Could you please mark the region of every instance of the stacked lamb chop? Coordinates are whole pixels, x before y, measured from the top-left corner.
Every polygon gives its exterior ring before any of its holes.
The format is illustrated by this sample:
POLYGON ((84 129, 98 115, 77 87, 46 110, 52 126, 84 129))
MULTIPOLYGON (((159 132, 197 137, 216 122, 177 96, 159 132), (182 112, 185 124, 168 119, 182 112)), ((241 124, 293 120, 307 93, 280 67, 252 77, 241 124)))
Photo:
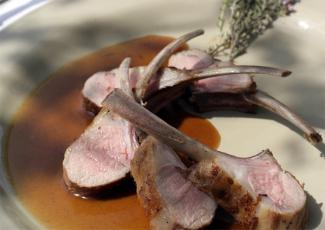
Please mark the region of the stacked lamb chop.
POLYGON ((64 179, 67 186, 73 193, 82 196, 89 196, 110 188, 115 183, 127 177, 130 171, 136 183, 138 197, 148 216, 153 229, 199 229, 211 223, 217 206, 222 207, 247 229, 261 228, 266 229, 302 229, 306 219, 306 195, 300 183, 289 173, 283 170, 268 149, 250 158, 239 158, 210 148, 190 138, 169 125, 154 114, 173 100, 185 100, 200 111, 219 109, 237 109, 241 111, 252 111, 256 106, 260 106, 278 114, 290 121, 302 130, 309 141, 314 144, 321 141, 321 136, 309 125, 284 105, 262 91, 257 90, 251 74, 265 74, 283 77, 289 75, 289 71, 269 67, 249 66, 240 66, 214 59, 201 50, 185 50, 172 55, 179 47, 189 40, 204 33, 201 29, 184 35, 165 47, 147 66, 130 68, 130 59, 126 58, 117 69, 92 75, 86 82, 82 92, 86 101, 87 108, 98 112, 94 120, 84 132, 66 151, 63 163, 64 179), (194 163, 190 165, 184 165, 184 156, 189 157, 194 163), (161 66, 168 60, 168 67, 161 66))

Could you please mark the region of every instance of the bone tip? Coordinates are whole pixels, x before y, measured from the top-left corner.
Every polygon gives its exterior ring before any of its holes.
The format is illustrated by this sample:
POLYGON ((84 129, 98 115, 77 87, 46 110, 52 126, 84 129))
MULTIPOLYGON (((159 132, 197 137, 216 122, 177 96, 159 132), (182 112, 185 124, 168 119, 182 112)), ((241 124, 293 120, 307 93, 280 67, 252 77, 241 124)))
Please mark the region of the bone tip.
POLYGON ((198 36, 199 35, 203 35, 204 34, 204 30, 202 29, 198 29, 192 32, 192 33, 198 36))
POLYGON ((141 104, 143 104, 144 93, 143 90, 140 89, 135 91, 136 100, 141 104))
POLYGON ((123 59, 120 65, 122 67, 129 67, 131 62, 131 58, 129 57, 127 57, 123 59))
POLYGON ((315 132, 316 133, 312 133, 308 135, 306 135, 307 140, 313 144, 314 145, 318 144, 319 143, 323 141, 321 140, 323 140, 321 135, 319 133, 315 132))
POLYGON ((286 77, 290 75, 291 75, 292 72, 288 70, 284 70, 281 75, 282 77, 286 77))
POLYGON ((129 64, 131 61, 131 57, 126 57, 124 60, 125 62, 129 64))
POLYGON ((202 29, 198 29, 198 30, 200 34, 204 34, 204 30, 202 29))
POLYGON ((273 157, 273 154, 271 150, 269 149, 265 149, 261 152, 263 156, 264 155, 268 155, 273 157))

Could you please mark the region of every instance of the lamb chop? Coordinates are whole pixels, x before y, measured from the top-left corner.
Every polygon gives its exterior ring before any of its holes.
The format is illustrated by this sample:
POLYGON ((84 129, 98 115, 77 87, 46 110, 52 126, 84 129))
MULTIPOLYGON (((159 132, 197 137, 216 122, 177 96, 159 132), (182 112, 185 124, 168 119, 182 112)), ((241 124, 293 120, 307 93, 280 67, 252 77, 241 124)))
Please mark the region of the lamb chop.
MULTIPOLYGON (((247 158, 241 158, 217 151, 197 142, 183 134, 163 121, 155 115, 140 105, 131 100, 118 89, 110 93, 103 103, 109 109, 132 123, 137 127, 173 148, 177 152, 187 153, 197 163, 189 178, 195 183, 197 187, 212 194, 216 202, 236 219, 240 223, 244 225, 245 229, 302 229, 306 220, 307 213, 306 206, 306 194, 297 179, 289 173, 282 169, 269 150, 262 151, 260 154, 247 158)), ((152 192, 148 189, 147 193, 152 192)))
MULTIPOLYGON (((165 89, 169 89, 176 94, 176 90, 171 88, 178 88, 179 94, 184 93, 184 89, 191 84, 191 82, 206 78, 214 78, 221 77, 221 82, 225 82, 222 79, 226 74, 228 78, 237 78, 237 75, 250 74, 265 74, 279 76, 286 76, 291 73, 288 71, 270 67, 252 66, 232 66, 228 65, 220 66, 211 66, 211 68, 191 71, 185 71, 176 69, 172 67, 162 67, 162 64, 167 61, 174 51, 176 50, 187 41, 203 33, 203 30, 197 30, 184 35, 168 45, 150 62, 148 66, 141 66, 130 68, 129 72, 130 78, 130 83, 132 88, 135 92, 138 100, 147 101, 153 97, 159 92, 165 89), (151 76, 150 78, 147 77, 149 72, 151 76)), ((101 103, 105 98, 113 89, 121 87, 117 72, 118 72, 117 68, 109 71, 96 73, 88 78, 84 85, 82 91, 85 101, 86 109, 96 113, 102 108, 101 103)), ((240 80, 237 83, 237 87, 240 80)))
MULTIPOLYGON (((222 76, 204 79, 200 79, 194 82, 191 87, 191 93, 231 93, 254 92, 256 88, 256 84, 253 79, 249 74, 241 73, 243 74, 231 75, 226 75, 222 76)), ((207 53, 201 50, 195 49, 191 49, 182 51, 172 55, 168 61, 168 66, 173 67, 180 70, 185 70, 194 72, 194 73, 199 74, 204 71, 206 75, 210 68, 211 71, 215 68, 232 67, 236 66, 232 62, 228 61, 224 61, 216 60, 211 56, 207 53)), ((283 72, 283 76, 287 76, 291 73, 287 72, 283 72)))
POLYGON ((168 146, 150 136, 141 143, 131 163, 131 172, 137 186, 137 193, 141 204, 144 208, 147 215, 150 219, 150 224, 152 229, 199 229, 209 224, 213 219, 216 208, 216 204, 213 198, 205 193, 196 188, 188 178, 190 171, 183 163, 173 150, 168 146))
MULTIPOLYGON (((133 170, 133 176, 137 180, 139 195, 141 196, 140 188, 143 190, 150 189, 155 192, 155 196, 142 196, 143 204, 150 203, 150 207, 154 205, 156 208, 146 209, 152 218, 151 221, 152 226, 157 229, 172 229, 176 228, 196 229, 200 228, 210 223, 213 218, 216 207, 216 203, 210 196, 199 190, 187 179, 186 175, 188 171, 186 167, 182 162, 169 147, 149 137, 142 143, 135 156, 133 170), (152 167, 146 167, 146 162, 152 162, 152 167), (170 193, 170 191, 179 191, 179 193, 170 193), (147 154, 142 154, 144 150, 147 154), (153 185, 148 188, 148 184, 153 185), (187 211, 183 211, 184 207, 187 211)), ((83 197, 99 193, 126 176, 130 169, 130 161, 133 157, 135 150, 138 146, 135 129, 131 124, 103 107, 92 123, 85 131, 67 150, 63 164, 64 166, 64 179, 70 190, 83 197)), ((121 64, 117 73, 120 78, 120 85, 123 92, 125 92, 129 99, 134 101, 132 90, 130 86, 129 72, 128 68, 130 63, 130 59, 125 59, 121 64)))
MULTIPOLYGON (((243 74, 239 75, 227 75, 214 78, 201 79, 193 83, 191 87, 191 95, 187 101, 193 105, 199 112, 203 112, 219 110, 230 109, 246 112, 255 112, 256 107, 261 107, 279 115, 290 122, 297 127, 303 132, 306 139, 313 144, 316 144, 322 141, 321 135, 309 124, 298 115, 281 102, 262 91, 256 89, 256 84, 251 76, 247 74, 243 74)), ((199 70, 203 71, 206 76, 209 69, 212 69, 217 66, 218 67, 232 66, 233 64, 229 62, 222 62, 219 60, 215 60, 209 55, 203 51, 197 50, 186 50, 177 53, 170 57, 168 66, 190 71, 198 70, 197 75, 199 75, 199 70)))
MULTIPOLYGON (((223 62, 216 60, 202 50, 187 50, 179 52, 171 56, 168 63, 169 68, 161 68, 161 64, 182 44, 186 41, 196 36, 201 35, 204 31, 198 30, 185 35, 176 40, 167 47, 146 67, 134 67, 130 69, 131 87, 144 98, 139 100, 147 101, 147 108, 156 112, 171 101, 181 96, 189 86, 191 90, 191 96, 189 96, 187 101, 196 109, 201 112, 230 109, 245 112, 255 112, 257 107, 262 107, 281 116, 302 130, 307 140, 314 144, 316 144, 322 141, 321 135, 310 125, 299 116, 282 103, 264 93, 263 98, 268 96, 268 100, 260 101, 262 93, 256 93, 256 84, 253 79, 249 74, 266 74, 280 76, 287 76, 291 72, 274 68, 270 68, 251 66, 236 66, 229 62, 223 62), (144 77, 148 73, 152 74, 151 78, 144 77)), ((83 91, 87 109, 96 113, 101 107, 101 103, 108 93, 114 89, 121 87, 118 80, 117 69, 110 70, 112 71, 96 73, 87 80, 84 86, 83 91)))
MULTIPOLYGON (((79 138, 68 147, 65 153, 63 164, 63 170, 64 180, 69 190, 75 194, 84 197, 95 195, 99 193, 127 176, 130 170, 130 162, 139 144, 135 128, 128 122, 118 115, 108 111, 107 109, 103 108, 79 138)), ((152 69, 158 70, 160 65, 164 62, 164 59, 169 58, 168 53, 172 52, 189 39, 202 33, 202 31, 196 31, 183 36, 170 44, 158 54, 159 58, 155 58, 152 62, 157 64, 149 64, 148 70, 152 74, 156 74, 152 69), (166 50, 168 51, 166 57, 166 50)), ((119 85, 132 101, 134 98, 132 90, 132 81, 129 75, 129 71, 130 59, 126 58, 121 64, 118 70, 115 71, 119 81, 119 85)), ((151 75, 146 75, 147 79, 151 75)))
MULTIPOLYGON (((134 126, 122 118, 118 115, 108 111, 107 109, 103 108, 84 132, 81 136, 68 147, 65 153, 63 164, 64 180, 69 190, 75 194, 84 197, 96 194, 104 190, 112 184, 122 179, 129 173, 130 167, 130 161, 133 157, 135 151, 139 146, 134 126)), ((131 99, 132 96, 128 87, 128 72, 130 59, 126 58, 121 64, 119 70, 119 76, 121 76, 121 80, 123 87, 124 92, 128 94, 131 99)))
MULTIPOLYGON (((138 145, 136 133, 134 127, 115 114, 103 109, 95 118, 88 128, 84 132, 66 151, 63 166, 65 182, 71 191, 82 196, 87 196, 98 193, 105 189, 112 184, 119 181, 128 175, 130 168, 130 162, 138 145)), ((132 87, 139 91, 139 94, 145 98, 136 98, 140 101, 145 101, 147 97, 157 90, 162 91, 159 95, 153 96, 147 106, 156 111, 163 106, 180 95, 186 85, 181 83, 187 83, 194 79, 192 75, 186 72, 168 68, 161 69, 157 77, 157 72, 174 51, 190 39, 203 33, 202 29, 186 34, 168 45, 149 63, 148 67, 136 68, 129 70, 129 61, 125 60, 118 69, 105 74, 95 74, 95 76, 85 83, 84 94, 92 98, 96 106, 100 106, 101 101, 113 87, 120 87, 131 97, 133 97, 132 87), (107 77, 111 86, 107 88, 102 81, 102 76, 107 77), (174 86, 168 91, 160 90, 170 86, 174 86), (139 78, 140 74, 143 74, 144 78, 139 78)), ((207 76, 216 76, 244 72, 255 72, 266 73, 271 72, 272 74, 283 75, 286 71, 271 68, 248 66, 238 66, 235 68, 231 67, 208 69, 206 71, 201 71, 196 75, 200 78, 207 76)))
MULTIPOLYGON (((156 74, 158 70, 163 64, 170 56, 174 52, 189 40, 200 35, 205 31, 201 30, 197 30, 192 32, 185 34, 169 44, 162 50, 158 53, 156 57, 146 66, 131 68, 129 72, 130 78, 130 87, 133 89, 140 84, 139 79, 143 77, 142 84, 149 84, 152 76, 156 74)), ((101 102, 105 99, 106 95, 110 92, 115 88, 121 88, 119 77, 116 73, 117 69, 112 70, 107 72, 102 72, 96 73, 87 80, 84 85, 82 92, 86 101, 86 105, 90 105, 92 111, 94 108, 98 111, 102 107, 101 102)), ((167 73, 166 75, 168 80, 169 73, 167 73)), ((144 99, 138 97, 139 101, 140 100, 144 99)))

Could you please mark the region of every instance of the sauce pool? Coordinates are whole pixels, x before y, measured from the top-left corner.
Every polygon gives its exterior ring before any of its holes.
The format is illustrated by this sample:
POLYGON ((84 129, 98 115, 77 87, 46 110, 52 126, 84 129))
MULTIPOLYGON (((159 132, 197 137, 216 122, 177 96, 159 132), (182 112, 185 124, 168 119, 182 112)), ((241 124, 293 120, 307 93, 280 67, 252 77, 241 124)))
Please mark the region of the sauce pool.
MULTIPOLYGON (((81 89, 86 79, 95 72, 107 70, 117 67, 126 56, 132 57, 132 66, 145 65, 167 44, 173 39, 157 36, 147 36, 105 48, 72 63, 57 71, 28 98, 16 115, 8 132, 7 147, 9 174, 18 198, 27 210, 47 229, 65 229, 69 230, 80 229, 149 229, 149 221, 145 216, 136 196, 135 187, 131 180, 114 188, 114 191, 99 199, 81 199, 70 194, 65 188, 62 177, 62 163, 65 150, 83 131, 91 121, 93 117, 84 110, 81 89)), ((206 120, 199 118, 184 116, 179 125, 179 129, 196 139, 215 149, 219 144, 220 137, 215 127, 206 120)))
POLYGON ((187 117, 185 116, 181 121, 179 126, 177 128, 185 134, 208 146, 212 148, 215 148, 219 146, 220 142, 220 136, 216 128, 208 121, 204 119, 196 117, 190 117, 192 116, 187 117))

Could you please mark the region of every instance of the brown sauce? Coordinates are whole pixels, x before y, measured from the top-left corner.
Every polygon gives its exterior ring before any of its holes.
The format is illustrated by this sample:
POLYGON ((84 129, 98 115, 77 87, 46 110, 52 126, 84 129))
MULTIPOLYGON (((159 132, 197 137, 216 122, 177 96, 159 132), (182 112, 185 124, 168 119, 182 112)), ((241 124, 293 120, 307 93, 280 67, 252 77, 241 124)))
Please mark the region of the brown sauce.
MULTIPOLYGON (((112 69, 119 65, 123 58, 127 56, 131 57, 134 66, 147 64, 157 52, 163 48, 172 39, 164 37, 149 36, 109 47, 87 56, 66 66, 55 73, 28 98, 15 117, 8 133, 7 148, 9 173, 18 198, 24 206, 45 228, 52 229, 144 229, 149 229, 148 220, 138 202, 136 196, 134 186, 131 182, 116 188, 114 192, 101 199, 81 199, 73 196, 66 190, 62 178, 62 162, 65 150, 83 131, 93 117, 83 109, 81 91, 84 81, 92 74, 98 71, 112 69)), ((208 121, 198 118, 189 117, 182 120, 179 127, 183 131, 193 137, 214 148, 218 146, 220 137, 217 131, 208 121)))
POLYGON ((188 116, 190 117, 184 117, 181 121, 178 127, 179 130, 196 140, 212 148, 215 148, 219 146, 220 142, 220 135, 216 128, 207 120, 201 118, 188 116))

